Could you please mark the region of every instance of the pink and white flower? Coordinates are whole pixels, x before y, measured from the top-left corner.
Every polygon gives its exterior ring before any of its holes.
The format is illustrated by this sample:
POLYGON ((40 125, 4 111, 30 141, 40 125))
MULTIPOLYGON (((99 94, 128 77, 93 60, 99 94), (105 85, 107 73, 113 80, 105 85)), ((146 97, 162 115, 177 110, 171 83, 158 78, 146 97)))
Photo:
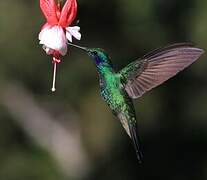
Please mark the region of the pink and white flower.
POLYGON ((55 91, 55 85, 56 69, 57 63, 61 63, 61 56, 65 56, 67 53, 67 45, 68 41, 72 42, 72 38, 74 37, 75 39, 80 40, 81 39, 80 28, 79 26, 70 26, 71 24, 74 20, 77 14, 77 4, 76 0, 66 0, 66 1, 63 7, 61 7, 61 3, 59 2, 62 0, 57 0, 58 2, 57 4, 55 0, 40 0, 40 7, 47 21, 47 22, 42 28, 40 33, 39 34, 39 38, 40 42, 39 43, 43 45, 43 48, 48 55, 52 55, 53 56, 52 61, 54 65, 53 84, 52 91, 55 91))

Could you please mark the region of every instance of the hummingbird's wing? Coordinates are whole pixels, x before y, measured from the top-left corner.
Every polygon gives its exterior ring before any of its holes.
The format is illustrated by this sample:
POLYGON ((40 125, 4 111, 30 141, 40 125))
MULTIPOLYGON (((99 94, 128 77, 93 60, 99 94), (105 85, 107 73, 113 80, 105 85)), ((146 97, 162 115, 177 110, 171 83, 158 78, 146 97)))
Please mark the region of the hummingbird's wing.
POLYGON ((130 137, 132 139, 133 145, 135 149, 138 160, 140 163, 142 160, 142 153, 141 151, 139 138, 137 134, 137 123, 135 118, 133 119, 125 114, 120 112, 121 113, 117 113, 119 114, 117 115, 121 122, 123 126, 127 133, 130 137))
POLYGON ((176 44, 163 48, 153 51, 146 55, 142 58, 131 63, 120 71, 121 78, 125 85, 125 89, 131 98, 136 98, 141 97, 144 93, 161 84, 178 73, 198 59, 204 52, 204 50, 194 47, 190 44, 183 43, 181 44, 176 44))

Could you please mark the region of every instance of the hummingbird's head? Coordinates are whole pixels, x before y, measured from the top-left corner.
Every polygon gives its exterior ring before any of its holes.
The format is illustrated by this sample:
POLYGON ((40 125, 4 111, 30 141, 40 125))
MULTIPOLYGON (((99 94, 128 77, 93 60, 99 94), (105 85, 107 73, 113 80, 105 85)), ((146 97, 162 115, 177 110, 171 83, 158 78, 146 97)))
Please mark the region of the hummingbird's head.
POLYGON ((108 55, 103 49, 97 48, 90 48, 82 47, 71 43, 67 43, 72 46, 83 50, 92 58, 94 62, 97 66, 102 65, 102 66, 107 65, 111 65, 110 57, 108 55))
POLYGON ((107 64, 111 64, 110 61, 110 59, 108 55, 103 49, 97 48, 88 48, 87 50, 87 54, 93 59, 96 65, 98 65, 103 64, 101 65, 107 64))

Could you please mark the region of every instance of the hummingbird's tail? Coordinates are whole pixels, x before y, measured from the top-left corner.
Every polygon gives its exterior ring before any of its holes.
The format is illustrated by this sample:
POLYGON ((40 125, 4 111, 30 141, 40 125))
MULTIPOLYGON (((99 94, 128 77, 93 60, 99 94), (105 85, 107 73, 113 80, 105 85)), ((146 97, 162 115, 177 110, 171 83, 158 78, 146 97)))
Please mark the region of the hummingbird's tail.
POLYGON ((137 134, 137 124, 136 120, 135 115, 133 116, 129 116, 125 114, 127 113, 118 113, 118 118, 119 118, 121 123, 129 136, 131 138, 136 152, 137 158, 140 164, 141 163, 142 163, 143 156, 141 150, 141 144, 139 140, 139 136, 137 134))
POLYGON ((128 123, 131 138, 136 152, 137 158, 140 164, 141 162, 142 164, 143 159, 143 155, 141 149, 141 142, 140 144, 139 136, 137 134, 137 128, 136 124, 129 123, 129 125, 128 123))

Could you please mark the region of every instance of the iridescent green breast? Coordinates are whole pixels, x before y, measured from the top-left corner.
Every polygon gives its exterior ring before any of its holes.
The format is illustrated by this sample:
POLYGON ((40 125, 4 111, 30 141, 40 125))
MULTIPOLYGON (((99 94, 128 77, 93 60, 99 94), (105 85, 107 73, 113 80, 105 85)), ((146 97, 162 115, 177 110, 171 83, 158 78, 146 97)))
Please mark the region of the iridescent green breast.
POLYGON ((120 78, 115 74, 107 74, 107 75, 101 78, 101 84, 100 82, 101 90, 101 95, 102 97, 110 107, 112 110, 116 110, 120 109, 126 104, 125 93, 125 92, 120 81, 120 78))

